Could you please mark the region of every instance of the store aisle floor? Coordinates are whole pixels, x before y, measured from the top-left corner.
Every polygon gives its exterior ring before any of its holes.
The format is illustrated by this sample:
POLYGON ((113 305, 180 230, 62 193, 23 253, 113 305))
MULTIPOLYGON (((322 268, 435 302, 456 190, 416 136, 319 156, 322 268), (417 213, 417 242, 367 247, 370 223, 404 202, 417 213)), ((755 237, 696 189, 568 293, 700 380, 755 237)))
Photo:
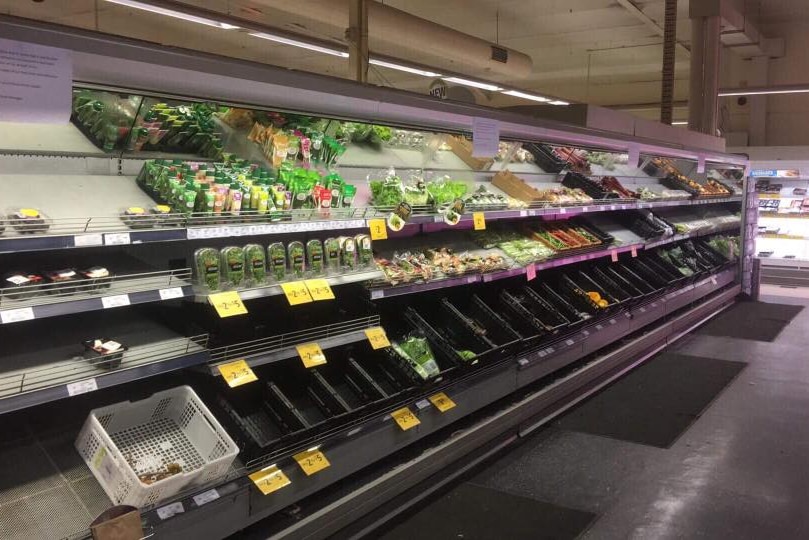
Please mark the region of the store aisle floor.
MULTIPOLYGON (((666 353, 706 359, 717 367, 703 373, 691 370, 683 376, 704 377, 709 372, 720 378, 706 408, 691 412, 686 405, 707 394, 693 389, 687 380, 676 380, 670 371, 657 369, 657 379, 639 377, 631 384, 616 383, 588 402, 610 406, 622 402, 635 404, 636 409, 653 406, 653 400, 637 400, 640 394, 654 392, 674 403, 657 415, 623 406, 616 415, 602 415, 616 429, 595 435, 581 417, 598 413, 596 407, 583 404, 471 476, 412 517, 392 525, 382 538, 495 539, 656 539, 707 538, 714 539, 809 538, 809 517, 803 505, 809 498, 809 426, 809 353, 809 309, 802 309, 771 342, 732 338, 697 332, 676 343, 666 353), (654 436, 651 443, 629 442, 636 429, 626 429, 620 423, 646 425, 650 431, 666 431, 659 423, 672 422, 677 415, 688 415, 674 440, 654 436), (522 536, 499 534, 479 522, 510 522, 521 519, 529 520, 536 527, 522 536), (503 497, 510 504, 471 504, 480 497, 480 488, 492 498, 503 497), (460 524, 456 533, 429 526, 446 517, 460 524), (536 515, 521 518, 518 509, 532 508, 523 501, 536 501, 536 515), (666 393, 666 382, 682 391, 666 393), (537 517, 543 510, 548 518, 544 521, 537 517)), ((763 296, 763 302, 809 306, 809 298, 790 290, 767 289, 786 296, 763 296)), ((667 355, 662 355, 635 371, 644 370, 667 355)))

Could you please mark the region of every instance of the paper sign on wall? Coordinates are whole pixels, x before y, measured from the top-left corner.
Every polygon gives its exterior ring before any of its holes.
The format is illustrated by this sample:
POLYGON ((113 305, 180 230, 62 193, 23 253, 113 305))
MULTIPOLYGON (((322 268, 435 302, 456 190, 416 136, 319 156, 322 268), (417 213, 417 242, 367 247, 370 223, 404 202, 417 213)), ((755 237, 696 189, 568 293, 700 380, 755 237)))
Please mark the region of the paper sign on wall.
POLYGON ((72 63, 70 54, 68 50, 0 38, 0 121, 64 124, 69 121, 71 111, 72 89, 72 63))
POLYGON ((475 117, 473 121, 473 157, 491 158, 497 155, 499 150, 500 134, 500 126, 499 121, 486 118, 479 118, 475 117))

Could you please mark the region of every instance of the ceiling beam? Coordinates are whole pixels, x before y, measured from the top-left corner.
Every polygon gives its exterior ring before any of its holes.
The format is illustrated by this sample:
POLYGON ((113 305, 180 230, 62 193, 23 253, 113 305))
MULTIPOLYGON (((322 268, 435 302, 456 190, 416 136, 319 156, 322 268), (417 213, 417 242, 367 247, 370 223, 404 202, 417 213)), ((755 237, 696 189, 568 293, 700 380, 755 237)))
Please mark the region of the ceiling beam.
MULTIPOLYGON (((617 0, 617 2, 633 16, 642 22, 653 31, 660 36, 663 37, 665 32, 663 27, 662 27, 655 21, 644 13, 641 9, 636 6, 632 0, 617 0)), ((679 40, 677 44, 686 54, 690 54, 690 48, 679 40)))

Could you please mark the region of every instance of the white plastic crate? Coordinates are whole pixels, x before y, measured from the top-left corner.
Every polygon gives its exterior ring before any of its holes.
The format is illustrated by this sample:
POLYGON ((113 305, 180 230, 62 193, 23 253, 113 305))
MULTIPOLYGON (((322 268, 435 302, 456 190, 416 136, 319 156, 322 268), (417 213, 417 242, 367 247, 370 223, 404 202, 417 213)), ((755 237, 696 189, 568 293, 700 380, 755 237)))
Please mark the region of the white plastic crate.
POLYGON ((119 403, 91 411, 75 443, 76 448, 113 503, 132 505, 142 508, 153 505, 191 486, 207 483, 225 474, 238 453, 237 446, 204 404, 190 387, 183 386, 157 393, 141 401, 119 403), (182 465, 182 472, 150 484, 142 483, 138 474, 152 474, 163 469, 170 464, 182 465))

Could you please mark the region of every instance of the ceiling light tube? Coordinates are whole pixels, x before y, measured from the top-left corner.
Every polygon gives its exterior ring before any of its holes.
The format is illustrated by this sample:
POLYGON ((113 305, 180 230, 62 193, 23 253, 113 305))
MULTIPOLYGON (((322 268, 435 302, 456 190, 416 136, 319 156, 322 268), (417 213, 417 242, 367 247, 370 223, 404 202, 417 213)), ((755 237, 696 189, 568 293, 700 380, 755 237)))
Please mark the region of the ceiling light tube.
POLYGON ((370 64, 396 70, 427 77, 441 77, 441 74, 429 71, 407 66, 397 64, 377 59, 371 58, 369 61, 370 64))
POLYGON ((563 106, 569 106, 570 104, 571 103, 561 100, 555 100, 549 102, 550 105, 563 106))
POLYGON ((504 89, 493 84, 479 82, 456 77, 444 77, 443 80, 454 83, 458 84, 491 91, 500 91, 504 89))
POLYGON ((674 121, 670 123, 673 126, 677 126, 684 125, 686 126, 690 123, 687 121, 674 121))
POLYGON ((133 0, 105 0, 108 2, 124 6, 151 12, 157 14, 176 18, 196 23, 214 27, 226 30, 237 29, 241 27, 211 19, 164 8, 146 3, 140 2, 133 0))
POLYGON ((512 90, 502 91, 503 94, 524 99, 529 100, 536 101, 542 103, 547 103, 552 101, 551 99, 536 95, 525 93, 520 91, 512 90))
POLYGON ((768 95, 791 94, 809 93, 809 85, 788 85, 768 87, 752 87, 746 88, 720 89, 717 95, 720 97, 747 96, 756 95, 768 95))
POLYGON ((348 58, 349 54, 346 52, 310 43, 263 32, 250 32, 249 34, 252 36, 268 40, 283 44, 301 48, 313 51, 340 57, 348 58))

